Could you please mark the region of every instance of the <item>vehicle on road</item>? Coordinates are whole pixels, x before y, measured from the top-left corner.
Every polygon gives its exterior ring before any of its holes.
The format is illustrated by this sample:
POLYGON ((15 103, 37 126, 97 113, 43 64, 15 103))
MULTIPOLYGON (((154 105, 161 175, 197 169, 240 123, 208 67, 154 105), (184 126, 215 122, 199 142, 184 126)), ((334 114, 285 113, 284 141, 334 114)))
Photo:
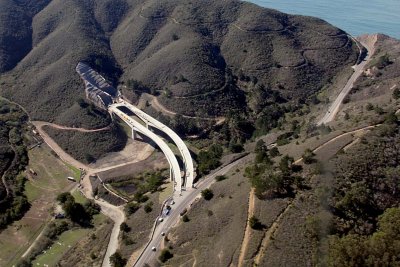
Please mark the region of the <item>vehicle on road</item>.
POLYGON ((152 251, 156 251, 156 247, 153 246, 152 249, 152 251))
POLYGON ((162 231, 161 236, 165 236, 165 232, 163 232, 162 231))
POLYGON ((164 219, 160 217, 158 220, 159 222, 163 222, 164 219))
POLYGON ((70 181, 76 182, 76 179, 72 177, 71 178, 70 176, 66 178, 70 181))

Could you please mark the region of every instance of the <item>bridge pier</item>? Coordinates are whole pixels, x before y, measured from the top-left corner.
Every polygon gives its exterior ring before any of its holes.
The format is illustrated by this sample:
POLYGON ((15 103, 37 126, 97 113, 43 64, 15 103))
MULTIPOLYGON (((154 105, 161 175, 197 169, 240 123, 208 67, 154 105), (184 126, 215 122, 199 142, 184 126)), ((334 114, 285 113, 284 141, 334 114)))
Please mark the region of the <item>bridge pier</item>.
POLYGON ((132 129, 131 127, 132 133, 132 139, 135 140, 137 136, 136 137, 136 132, 133 127, 132 129))

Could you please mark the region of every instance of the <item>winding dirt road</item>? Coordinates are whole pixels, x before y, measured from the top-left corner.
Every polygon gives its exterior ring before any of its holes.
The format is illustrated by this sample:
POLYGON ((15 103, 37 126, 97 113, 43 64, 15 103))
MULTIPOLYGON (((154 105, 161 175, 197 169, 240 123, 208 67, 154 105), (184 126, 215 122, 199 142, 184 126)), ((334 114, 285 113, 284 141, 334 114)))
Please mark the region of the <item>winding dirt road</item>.
MULTIPOLYGON (((54 124, 43 122, 38 122, 36 121, 31 123, 33 123, 46 144, 59 156, 61 160, 71 165, 86 171, 86 174, 81 181, 82 191, 86 198, 94 200, 101 208, 101 212, 113 220, 114 224, 105 256, 103 260, 102 267, 112 267, 109 258, 118 248, 118 240, 120 229, 120 224, 125 221, 125 215, 121 207, 117 207, 106 202, 100 199, 94 199, 93 194, 93 189, 89 180, 89 176, 99 172, 121 167, 131 164, 138 161, 137 159, 129 162, 102 168, 93 168, 75 159, 67 153, 43 130, 42 126, 48 125, 53 127, 54 124)), ((73 128, 56 125, 55 128, 66 130, 73 130, 87 132, 99 131, 104 130, 104 128, 100 129, 90 130, 79 128, 73 128)))

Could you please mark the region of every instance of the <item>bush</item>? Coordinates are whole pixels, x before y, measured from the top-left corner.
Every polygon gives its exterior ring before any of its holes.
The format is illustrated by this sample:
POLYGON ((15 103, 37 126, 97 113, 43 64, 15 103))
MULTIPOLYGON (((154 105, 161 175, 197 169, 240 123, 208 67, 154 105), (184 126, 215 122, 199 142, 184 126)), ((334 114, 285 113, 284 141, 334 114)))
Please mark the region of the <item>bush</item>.
POLYGON ((144 210, 146 213, 150 213, 152 211, 152 207, 153 203, 151 202, 149 203, 144 206, 144 210))
POLYGON ((376 61, 375 65, 378 69, 382 69, 391 64, 391 62, 389 58, 388 54, 387 54, 380 56, 376 61))
POLYGON ((373 104, 371 103, 367 103, 366 108, 367 111, 372 111, 374 108, 373 104))
POLYGON ((189 222, 190 220, 188 216, 186 215, 188 214, 186 214, 182 216, 182 221, 185 222, 189 222))
POLYGON ((395 100, 400 99, 400 88, 398 87, 396 88, 395 88, 392 95, 395 100))
POLYGON ((222 181, 227 179, 228 178, 224 175, 219 175, 215 177, 215 179, 217 182, 222 181))
POLYGON ((262 225, 258 218, 254 216, 252 216, 249 220, 249 225, 252 229, 257 230, 258 230, 262 229, 262 225))
POLYGON ((128 232, 132 229, 124 222, 122 224, 121 222, 120 229, 123 233, 124 232, 128 232))
POLYGON ((163 263, 164 263, 168 260, 173 257, 173 254, 167 249, 163 249, 160 254, 159 258, 158 259, 163 263))
POLYGON ((306 149, 302 156, 303 160, 304 163, 307 164, 311 164, 315 162, 316 160, 314 158, 315 155, 312 150, 308 149, 306 149))
POLYGON ((139 203, 131 202, 127 204, 125 208, 125 212, 127 215, 128 216, 136 212, 140 207, 139 203))
POLYGON ((126 265, 127 261, 125 258, 123 258, 121 254, 117 251, 112 255, 110 256, 110 260, 113 266, 114 267, 124 267, 126 265))
POLYGON ((202 197, 206 200, 208 201, 212 199, 214 195, 212 190, 210 189, 204 189, 206 190, 202 190, 201 193, 202 197))

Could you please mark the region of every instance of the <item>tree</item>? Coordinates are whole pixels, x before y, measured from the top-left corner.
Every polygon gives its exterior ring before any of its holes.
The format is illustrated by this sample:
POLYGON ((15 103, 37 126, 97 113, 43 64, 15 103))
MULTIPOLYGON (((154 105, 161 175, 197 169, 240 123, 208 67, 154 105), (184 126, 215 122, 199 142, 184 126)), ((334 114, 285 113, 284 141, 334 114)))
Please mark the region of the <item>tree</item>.
POLYGON ((210 189, 204 189, 206 190, 202 190, 201 193, 202 197, 206 200, 210 200, 212 199, 214 195, 212 190, 210 189))
POLYGON ((306 164, 311 164, 315 162, 314 155, 315 157, 315 155, 311 149, 307 148, 304 152, 302 156, 303 162, 306 164))
POLYGON ((110 260, 113 266, 114 267, 124 267, 126 265, 127 261, 125 258, 123 258, 121 254, 117 251, 112 255, 110 256, 110 260))
POLYGON ((281 160, 279 164, 279 169, 280 169, 282 173, 287 174, 291 174, 291 172, 292 164, 294 163, 294 159, 291 157, 287 155, 285 155, 285 156, 281 158, 281 160))
POLYGON ((160 254, 159 258, 158 259, 163 263, 164 263, 168 260, 173 257, 173 254, 167 249, 163 249, 160 254))
POLYGON ((56 200, 62 204, 63 204, 67 201, 70 200, 74 200, 74 198, 71 194, 70 192, 63 192, 65 193, 61 193, 57 196, 56 200))
POLYGON ((120 230, 123 232, 128 232, 132 229, 124 222, 123 221, 120 225, 120 230))
POLYGON ((255 163, 263 163, 268 165, 272 165, 273 163, 269 157, 267 148, 264 141, 261 138, 256 144, 255 151, 256 155, 255 159, 255 163))

